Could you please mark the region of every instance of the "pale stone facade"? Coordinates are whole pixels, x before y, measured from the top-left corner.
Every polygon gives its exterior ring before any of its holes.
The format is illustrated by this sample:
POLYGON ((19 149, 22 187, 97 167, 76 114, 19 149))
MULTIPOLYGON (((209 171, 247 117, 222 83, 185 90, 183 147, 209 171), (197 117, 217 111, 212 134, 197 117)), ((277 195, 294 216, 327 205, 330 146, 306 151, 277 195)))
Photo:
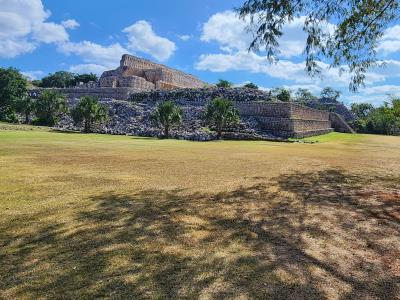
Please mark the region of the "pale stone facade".
POLYGON ((124 54, 120 62, 120 66, 115 70, 107 71, 103 73, 98 84, 102 88, 113 88, 122 87, 131 88, 140 91, 149 91, 157 89, 166 90, 166 89, 189 88, 201 88, 206 86, 206 83, 189 74, 140 58, 130 55, 124 54))

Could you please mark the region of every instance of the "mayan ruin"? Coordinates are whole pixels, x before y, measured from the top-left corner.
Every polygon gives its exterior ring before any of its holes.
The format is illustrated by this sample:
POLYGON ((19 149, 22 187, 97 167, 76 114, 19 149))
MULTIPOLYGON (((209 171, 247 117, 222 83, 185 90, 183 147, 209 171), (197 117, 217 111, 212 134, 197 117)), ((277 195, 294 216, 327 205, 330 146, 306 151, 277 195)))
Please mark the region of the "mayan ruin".
POLYGON ((181 88, 201 88, 207 85, 205 83, 193 76, 177 70, 140 58, 126 54, 121 57, 120 66, 115 70, 107 71, 102 74, 99 83, 99 87, 106 88, 113 88, 122 87, 134 89, 138 91, 165 90, 181 88))

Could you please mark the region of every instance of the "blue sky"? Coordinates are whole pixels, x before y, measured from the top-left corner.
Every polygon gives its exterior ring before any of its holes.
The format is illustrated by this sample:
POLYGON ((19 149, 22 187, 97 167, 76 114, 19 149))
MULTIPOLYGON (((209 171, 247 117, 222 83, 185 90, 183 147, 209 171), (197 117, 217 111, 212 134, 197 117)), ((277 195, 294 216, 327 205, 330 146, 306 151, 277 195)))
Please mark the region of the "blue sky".
POLYGON ((308 88, 318 95, 323 86, 331 86, 343 92, 342 100, 347 104, 354 102, 369 102, 376 105, 382 103, 387 94, 400 94, 400 86, 398 82, 400 75, 400 26, 395 24, 387 30, 378 47, 379 58, 386 62, 386 67, 372 70, 367 74, 366 87, 361 89, 357 95, 348 92, 349 78, 347 74, 339 76, 337 70, 325 68, 323 80, 309 78, 304 71, 304 35, 301 30, 303 18, 296 19, 284 29, 285 34, 281 41, 281 51, 279 63, 269 66, 264 53, 249 53, 245 50, 252 36, 245 30, 246 22, 238 19, 231 9, 241 5, 244 0, 221 1, 209 0, 195 1, 186 0, 164 1, 160 0, 144 1, 112 0, 114 1, 76 0, 61 1, 51 0, 0 0, 0 67, 14 66, 32 78, 40 78, 49 73, 59 70, 66 70, 79 73, 92 72, 99 74, 103 71, 117 67, 121 54, 128 53, 154 60, 195 75, 210 83, 214 83, 220 78, 226 79, 238 85, 251 81, 266 89, 280 86, 284 86, 295 91, 298 87, 308 88))

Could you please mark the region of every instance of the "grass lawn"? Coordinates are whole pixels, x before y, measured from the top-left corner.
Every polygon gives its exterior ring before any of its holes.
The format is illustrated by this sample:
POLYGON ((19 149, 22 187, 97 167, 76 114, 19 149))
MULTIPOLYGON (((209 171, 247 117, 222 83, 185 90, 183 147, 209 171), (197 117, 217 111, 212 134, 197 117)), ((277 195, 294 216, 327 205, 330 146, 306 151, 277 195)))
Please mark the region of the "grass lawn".
POLYGON ((0 298, 9 299, 32 298, 64 299, 107 298, 270 299, 399 299, 400 292, 400 138, 368 135, 331 134, 311 139, 316 144, 229 141, 203 143, 133 137, 52 132, 44 128, 18 127, 2 124, 0 132, 0 298))

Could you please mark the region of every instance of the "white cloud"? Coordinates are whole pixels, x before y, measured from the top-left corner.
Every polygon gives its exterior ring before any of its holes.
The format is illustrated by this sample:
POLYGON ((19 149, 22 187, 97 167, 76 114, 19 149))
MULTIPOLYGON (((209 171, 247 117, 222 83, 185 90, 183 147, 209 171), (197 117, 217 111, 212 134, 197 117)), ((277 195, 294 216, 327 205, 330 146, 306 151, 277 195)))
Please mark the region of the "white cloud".
POLYGON ((55 23, 46 21, 50 15, 50 12, 45 10, 41 0, 0 0, 0 56, 10 58, 33 51, 41 43, 56 43, 68 40, 69 36, 64 27, 55 23))
POLYGON ((74 65, 70 66, 69 71, 75 73, 83 74, 84 73, 93 73, 99 75, 100 75, 105 71, 111 69, 108 67, 103 65, 95 64, 77 64, 79 65, 74 65))
POLYGON ((386 30, 382 38, 382 39, 377 48, 377 50, 386 55, 393 53, 394 53, 400 50, 400 25, 396 25, 387 29, 386 30))
POLYGON ((36 45, 30 42, 29 42, 25 39, 0 39, 0 57, 7 58, 13 58, 19 55, 31 52, 36 49, 36 45))
POLYGON ((68 34, 65 30, 65 28, 61 25, 53 23, 39 23, 33 27, 33 38, 38 41, 40 42, 47 43, 57 43, 67 41, 69 38, 68 34))
MULTIPOLYGON (((225 52, 231 53, 235 51, 242 51, 247 50, 253 38, 253 34, 246 29, 250 24, 249 20, 242 20, 232 11, 226 11, 215 14, 203 25, 202 31, 201 40, 205 42, 210 42, 215 41, 220 45, 220 49, 225 52)), ((283 58, 288 58, 301 55, 303 53, 305 46, 306 35, 302 29, 305 18, 303 17, 298 17, 286 25, 283 30, 283 35, 279 40, 280 45, 279 50, 279 56, 283 58)))
MULTIPOLYGON (((243 51, 239 51, 235 53, 225 54, 213 54, 201 55, 195 67, 199 70, 216 72, 239 71, 247 71, 253 73, 263 73, 275 78, 294 82, 296 84, 303 84, 326 85, 341 87, 347 87, 350 81, 350 74, 346 72, 339 74, 338 69, 330 68, 328 64, 321 62, 318 63, 322 70, 323 78, 310 78, 305 71, 305 62, 303 61, 298 63, 287 60, 280 60, 276 63, 270 64, 266 56, 259 55, 252 52, 243 51)), ((368 73, 365 82, 368 84, 385 81, 386 75, 375 71, 368 73)))
POLYGON ((236 14, 232 11, 226 11, 224 12, 215 14, 209 18, 209 19, 203 26, 202 31, 201 40, 205 42, 210 42, 215 41, 219 43, 221 47, 225 47, 226 50, 232 48, 238 50, 243 50, 247 48, 251 42, 252 36, 246 32, 246 23, 238 18, 236 14))
POLYGON ((65 20, 61 22, 61 23, 64 28, 71 29, 75 29, 79 27, 80 25, 76 20, 72 19, 67 19, 69 20, 65 20))
POLYGON ((20 72, 29 79, 32 80, 34 80, 42 78, 45 74, 43 71, 39 70, 34 70, 36 71, 30 71, 20 72))
POLYGON ((92 64, 100 65, 109 68, 107 69, 116 68, 119 64, 119 60, 123 54, 129 53, 129 51, 123 47, 118 43, 112 44, 108 46, 104 46, 88 41, 85 41, 77 43, 69 42, 63 43, 59 45, 58 50, 62 53, 68 55, 76 55, 82 58, 85 63, 92 64))
POLYGON ((190 35, 178 35, 178 38, 183 41, 187 41, 191 39, 193 37, 190 35))
POLYGON ((150 55, 160 61, 164 61, 171 57, 176 50, 176 44, 166 38, 159 36, 154 32, 152 27, 150 23, 146 21, 142 20, 137 22, 130 26, 123 29, 123 32, 127 34, 129 42, 128 45, 128 49, 135 51, 139 51, 150 55))

